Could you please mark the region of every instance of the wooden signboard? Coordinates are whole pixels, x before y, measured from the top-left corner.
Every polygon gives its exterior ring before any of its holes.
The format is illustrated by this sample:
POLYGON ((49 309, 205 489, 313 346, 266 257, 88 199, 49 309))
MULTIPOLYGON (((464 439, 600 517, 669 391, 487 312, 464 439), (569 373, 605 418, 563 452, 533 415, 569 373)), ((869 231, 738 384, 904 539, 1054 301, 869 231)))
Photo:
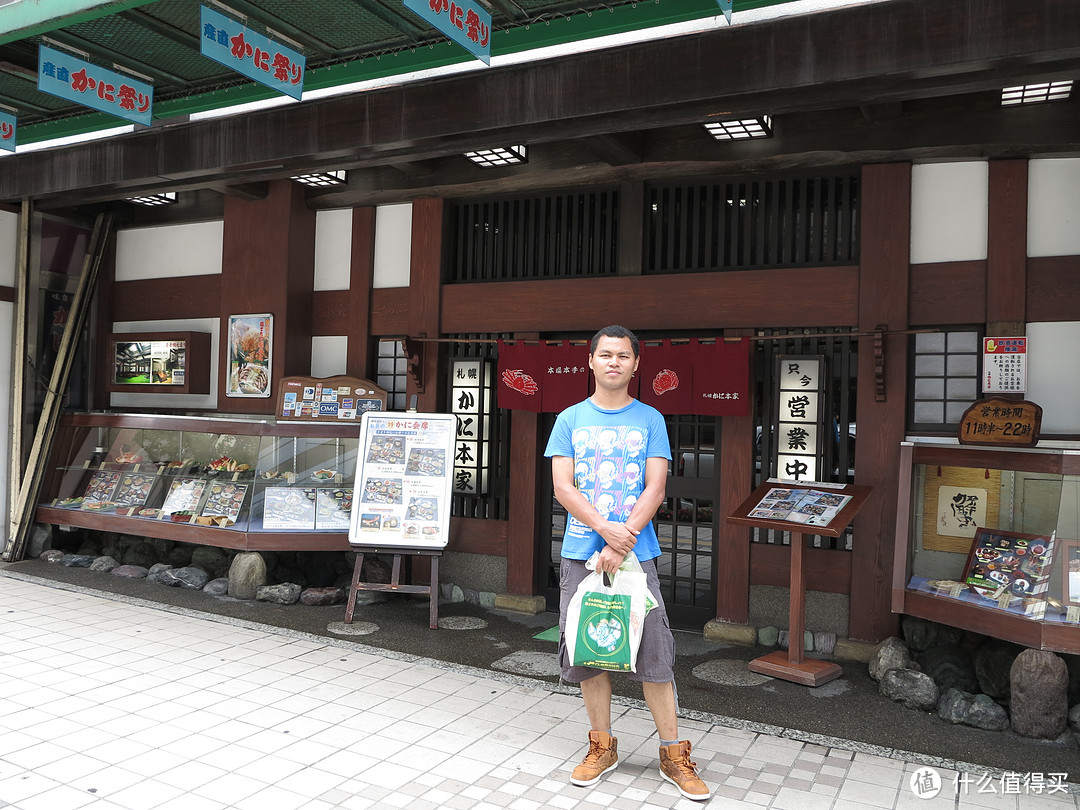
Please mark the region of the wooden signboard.
POLYGON ((820 482, 795 482, 779 479, 770 479, 758 487, 727 519, 729 523, 791 532, 790 596, 788 650, 774 652, 751 661, 748 666, 751 671, 810 686, 817 686, 839 677, 843 670, 835 663, 817 659, 806 659, 804 653, 805 605, 805 577, 803 567, 805 534, 814 534, 837 537, 845 530, 872 491, 868 486, 835 484, 820 482))
POLYGON ((1034 402, 996 398, 990 398, 977 401, 966 410, 961 420, 958 439, 961 444, 994 446, 1033 447, 1037 443, 1041 426, 1042 408, 1034 402))
POLYGON ((386 411, 388 392, 369 380, 342 375, 325 378, 297 376, 283 378, 279 385, 276 415, 278 421, 298 421, 343 424, 359 424, 364 413, 375 411, 386 411))

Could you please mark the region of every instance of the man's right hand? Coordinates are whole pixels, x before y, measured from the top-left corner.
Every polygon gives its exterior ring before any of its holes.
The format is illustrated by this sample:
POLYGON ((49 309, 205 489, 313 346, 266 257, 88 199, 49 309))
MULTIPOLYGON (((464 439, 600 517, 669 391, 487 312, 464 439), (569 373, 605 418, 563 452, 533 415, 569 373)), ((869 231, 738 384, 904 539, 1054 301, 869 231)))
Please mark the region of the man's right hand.
POLYGON ((634 549, 638 532, 630 528, 624 523, 609 521, 605 521, 605 523, 598 531, 606 544, 624 557, 634 549))

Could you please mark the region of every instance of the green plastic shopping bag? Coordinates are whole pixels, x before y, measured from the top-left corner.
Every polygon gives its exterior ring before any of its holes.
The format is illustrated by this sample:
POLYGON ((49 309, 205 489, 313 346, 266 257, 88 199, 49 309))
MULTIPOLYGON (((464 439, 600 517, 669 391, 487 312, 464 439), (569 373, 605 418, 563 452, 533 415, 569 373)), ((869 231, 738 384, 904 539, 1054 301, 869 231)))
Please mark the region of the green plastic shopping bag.
POLYGON ((648 590, 646 578, 634 553, 629 554, 623 564, 608 583, 606 575, 595 570, 598 557, 597 552, 585 563, 591 572, 581 583, 570 602, 567 612, 565 638, 568 656, 573 666, 585 666, 612 671, 634 671, 645 615, 656 604, 648 590))

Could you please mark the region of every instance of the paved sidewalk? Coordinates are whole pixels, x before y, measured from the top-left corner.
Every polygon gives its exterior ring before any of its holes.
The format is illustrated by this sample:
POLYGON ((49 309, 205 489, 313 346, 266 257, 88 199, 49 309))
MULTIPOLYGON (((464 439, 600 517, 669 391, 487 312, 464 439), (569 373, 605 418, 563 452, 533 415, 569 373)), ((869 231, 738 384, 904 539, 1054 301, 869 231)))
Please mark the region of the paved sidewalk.
POLYGON ((330 639, 0 572, 0 807, 22 810, 274 810, 348 808, 694 808, 702 806, 786 810, 889 808, 944 808, 1079 809, 1075 783, 1060 789, 1052 774, 1031 774, 1031 785, 1000 772, 926 759, 835 739, 775 737, 734 720, 697 713, 681 722, 681 735, 694 743, 694 757, 715 795, 707 804, 684 799, 658 775, 655 729, 642 703, 618 700, 614 727, 622 757, 618 770, 590 789, 569 785, 569 774, 586 749, 587 724, 579 696, 545 683, 371 648, 351 641, 330 639))

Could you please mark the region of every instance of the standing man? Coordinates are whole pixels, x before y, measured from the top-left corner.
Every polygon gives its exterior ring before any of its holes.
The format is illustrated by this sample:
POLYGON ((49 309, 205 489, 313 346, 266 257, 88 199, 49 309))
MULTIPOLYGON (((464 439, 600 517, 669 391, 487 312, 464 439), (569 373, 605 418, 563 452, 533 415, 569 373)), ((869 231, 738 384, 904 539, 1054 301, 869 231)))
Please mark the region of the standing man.
POLYGON ((589 398, 564 410, 558 417, 544 454, 551 458, 555 497, 569 512, 563 541, 560 580, 560 664, 563 681, 579 683, 591 726, 588 753, 571 775, 573 785, 590 786, 617 766, 617 741, 611 730, 611 683, 609 671, 570 665, 565 645, 567 607, 580 582, 589 574, 584 562, 595 552, 600 552, 598 569, 614 574, 631 550, 638 556, 657 606, 646 615, 635 671, 627 675, 640 683, 660 738, 660 773, 688 799, 707 800, 711 794, 690 758, 691 742, 678 740, 677 705, 674 678, 674 643, 659 586, 654 559, 661 553, 652 518, 665 498, 670 449, 665 422, 658 410, 631 397, 627 389, 640 361, 638 337, 624 327, 613 325, 597 331, 590 344, 589 364, 595 379, 595 391, 589 398))

